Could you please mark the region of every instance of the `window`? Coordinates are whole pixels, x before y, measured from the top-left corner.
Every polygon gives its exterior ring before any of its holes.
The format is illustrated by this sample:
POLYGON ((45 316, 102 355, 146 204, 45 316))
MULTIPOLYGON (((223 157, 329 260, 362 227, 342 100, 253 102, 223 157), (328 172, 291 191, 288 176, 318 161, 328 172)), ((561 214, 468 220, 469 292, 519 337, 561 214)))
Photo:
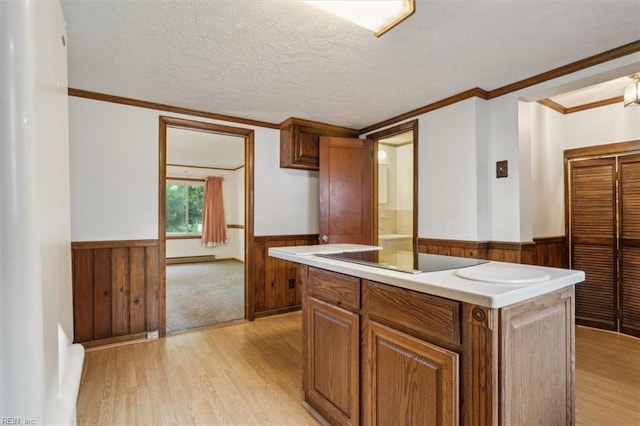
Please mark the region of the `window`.
POLYGON ((200 234, 202 227, 202 212, 204 189, 203 184, 195 183, 186 183, 172 182, 166 184, 166 233, 193 233, 200 234))

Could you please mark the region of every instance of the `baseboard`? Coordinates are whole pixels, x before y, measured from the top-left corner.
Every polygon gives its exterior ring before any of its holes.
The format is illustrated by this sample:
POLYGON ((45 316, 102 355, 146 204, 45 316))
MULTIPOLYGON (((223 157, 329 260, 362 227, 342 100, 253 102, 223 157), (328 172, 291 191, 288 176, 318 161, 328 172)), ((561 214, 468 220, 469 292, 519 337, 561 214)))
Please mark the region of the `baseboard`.
POLYGON ((166 258, 166 265, 173 264, 196 263, 211 262, 216 260, 215 255, 203 255, 201 256, 190 256, 180 257, 166 258))
POLYGON ((101 347, 99 348, 102 349, 108 347, 118 346, 124 344, 128 344, 141 342, 146 341, 151 341, 147 337, 147 332, 141 332, 143 333, 138 333, 95 340, 84 342, 80 342, 88 353, 93 348, 101 347))
POLYGON ((255 318, 261 318, 279 314, 301 310, 301 305, 294 305, 292 306, 291 306, 280 308, 269 310, 257 312, 255 312, 255 318))

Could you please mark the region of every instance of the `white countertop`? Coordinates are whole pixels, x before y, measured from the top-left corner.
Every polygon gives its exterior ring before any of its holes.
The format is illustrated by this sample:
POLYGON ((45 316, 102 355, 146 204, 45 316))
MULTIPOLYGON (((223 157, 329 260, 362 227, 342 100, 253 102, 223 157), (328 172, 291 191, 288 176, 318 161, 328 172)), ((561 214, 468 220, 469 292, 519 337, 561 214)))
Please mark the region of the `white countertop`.
POLYGON ((512 276, 521 270, 523 277, 550 276, 547 280, 528 283, 510 283, 484 282, 467 279, 456 275, 456 270, 448 270, 413 274, 316 256, 312 254, 337 253, 347 251, 378 250, 382 247, 351 244, 328 244, 324 245, 276 247, 269 248, 268 254, 273 257, 396 286, 424 293, 493 308, 500 308, 563 288, 584 281, 585 276, 583 271, 490 261, 485 264, 463 268, 466 275, 482 275, 483 271, 489 269, 493 272, 504 270, 504 276, 512 276), (485 267, 474 271, 472 269, 485 267))

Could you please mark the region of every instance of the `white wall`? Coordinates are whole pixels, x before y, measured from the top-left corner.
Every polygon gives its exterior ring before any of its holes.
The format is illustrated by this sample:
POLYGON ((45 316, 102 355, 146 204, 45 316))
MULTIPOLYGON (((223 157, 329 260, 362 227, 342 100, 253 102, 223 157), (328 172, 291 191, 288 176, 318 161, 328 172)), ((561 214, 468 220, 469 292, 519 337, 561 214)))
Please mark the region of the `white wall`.
POLYGON ((66 47, 62 45, 66 34, 60 2, 40 2, 0 2, 2 37, 2 156, 1 226, 2 285, 0 335, 1 348, 0 415, 3 419, 16 416, 24 425, 28 419, 38 424, 75 424, 75 407, 84 351, 80 345, 71 345, 73 337, 70 236, 67 82, 66 47))
POLYGON ((479 236, 477 194, 478 186, 477 173, 476 116, 477 103, 473 98, 418 117, 419 121, 419 216, 418 225, 419 237, 470 240, 477 240, 479 236))
POLYGON ((533 189, 532 193, 533 215, 533 235, 537 237, 560 235, 565 234, 564 177, 563 150, 635 140, 640 140, 640 108, 630 107, 626 108, 620 103, 564 115, 538 104, 534 102, 531 106, 532 162, 532 173, 533 189))
MULTIPOLYGON (((621 105, 606 107, 619 111, 614 115, 608 112, 601 116, 589 111, 567 115, 561 123, 552 115, 558 113, 541 110, 539 105, 528 102, 595 84, 635 72, 640 68, 640 52, 489 100, 473 98, 416 117, 419 121, 419 205, 418 237, 487 241, 530 241, 534 237, 559 235, 563 233, 562 149, 640 138, 639 109, 621 110, 621 105), (495 173, 496 161, 508 160, 509 177, 497 179, 495 173)), ((397 126, 399 122, 386 127, 397 126)))
POLYGON ((162 115, 216 123, 237 127, 254 129, 255 151, 254 177, 255 235, 304 234, 318 232, 318 173, 279 168, 279 130, 258 127, 163 112, 149 109, 73 97, 69 97, 70 137, 72 241, 158 239, 158 117, 162 115))

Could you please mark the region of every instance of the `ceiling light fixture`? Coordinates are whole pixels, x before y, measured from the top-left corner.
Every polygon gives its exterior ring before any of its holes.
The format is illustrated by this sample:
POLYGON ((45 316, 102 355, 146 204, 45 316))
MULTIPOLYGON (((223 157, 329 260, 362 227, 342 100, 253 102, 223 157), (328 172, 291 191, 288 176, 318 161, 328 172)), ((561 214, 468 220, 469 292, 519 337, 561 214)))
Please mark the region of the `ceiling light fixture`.
POLYGON ((317 7, 356 24, 373 31, 376 37, 379 37, 413 14, 415 10, 414 0, 316 0, 305 0, 309 3, 317 7))
POLYGON ((633 82, 625 88, 624 93, 624 106, 640 106, 640 73, 631 76, 633 82))

